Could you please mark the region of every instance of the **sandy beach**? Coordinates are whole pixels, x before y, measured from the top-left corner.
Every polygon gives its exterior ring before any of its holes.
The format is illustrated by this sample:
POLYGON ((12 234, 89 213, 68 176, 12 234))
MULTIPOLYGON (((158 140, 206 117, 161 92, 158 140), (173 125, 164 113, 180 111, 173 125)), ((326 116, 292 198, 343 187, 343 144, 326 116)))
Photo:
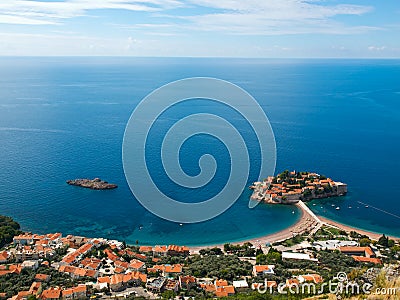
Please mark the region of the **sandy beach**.
MULTIPOLYGON (((279 232, 256 238, 252 239, 245 240, 238 242, 233 242, 230 244, 242 244, 246 242, 251 242, 254 246, 258 247, 259 245, 263 247, 268 243, 272 243, 282 241, 292 237, 298 234, 314 228, 319 224, 308 212, 298 205, 296 205, 301 211, 301 215, 300 219, 296 223, 289 227, 279 232)), ((224 244, 218 244, 214 245, 202 246, 194 247, 190 247, 191 253, 198 253, 199 250, 207 248, 211 248, 216 247, 223 248, 224 244)))
MULTIPOLYGON (((374 240, 378 240, 382 235, 384 233, 380 233, 372 232, 360 229, 343 224, 326 218, 321 216, 317 216, 321 219, 320 220, 329 225, 331 225, 341 229, 347 232, 354 231, 360 234, 366 235, 372 239, 374 240)), ((400 240, 400 238, 390 236, 388 237, 394 240, 400 240)))
MULTIPOLYGON (((259 247, 257 246, 265 247, 267 243, 273 243, 285 240, 292 237, 297 234, 316 229, 317 226, 326 225, 330 225, 341 229, 347 232, 354 231, 360 234, 367 235, 370 239, 377 240, 382 236, 382 234, 366 231, 337 222, 318 215, 317 218, 323 223, 319 223, 314 216, 310 215, 301 205, 296 205, 301 211, 301 215, 300 219, 296 223, 289 227, 283 230, 273 234, 271 234, 257 238, 245 240, 238 242, 233 242, 230 244, 242 244, 246 242, 251 242, 254 246, 259 247)), ((211 248, 216 247, 223 248, 224 244, 217 244, 213 245, 189 247, 192 254, 193 253, 198 253, 202 249, 211 248)), ((400 238, 388 236, 392 239, 400 241, 400 238)))

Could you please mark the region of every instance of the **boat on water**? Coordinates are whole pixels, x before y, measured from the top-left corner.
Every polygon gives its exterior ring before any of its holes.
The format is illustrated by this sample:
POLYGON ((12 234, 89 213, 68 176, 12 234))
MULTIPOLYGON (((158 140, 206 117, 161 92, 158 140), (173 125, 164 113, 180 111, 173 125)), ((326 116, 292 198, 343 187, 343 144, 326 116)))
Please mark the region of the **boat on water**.
POLYGON ((369 208, 368 204, 367 206, 366 204, 365 208, 369 208))
POLYGON ((340 210, 340 207, 336 207, 336 210, 340 210))

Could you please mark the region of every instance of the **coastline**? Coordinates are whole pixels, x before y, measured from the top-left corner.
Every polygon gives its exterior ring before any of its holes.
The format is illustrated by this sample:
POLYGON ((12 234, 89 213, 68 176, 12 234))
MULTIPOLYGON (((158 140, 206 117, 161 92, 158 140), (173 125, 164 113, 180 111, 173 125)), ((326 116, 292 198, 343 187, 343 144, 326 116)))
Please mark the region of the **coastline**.
MULTIPOLYGON (((326 217, 318 216, 325 224, 333 226, 341 229, 347 232, 354 231, 358 233, 363 235, 367 235, 369 237, 374 240, 378 240, 382 235, 384 233, 380 233, 369 231, 355 227, 350 226, 327 218, 326 217)), ((388 235, 384 234, 391 239, 398 241, 400 241, 400 238, 388 235)))
MULTIPOLYGON (((285 229, 275 233, 259 237, 236 242, 232 242, 229 244, 237 245, 249 242, 255 246, 265 248, 268 242, 270 244, 282 241, 292 237, 295 234, 303 233, 308 230, 315 231, 324 225, 336 227, 347 232, 355 231, 360 234, 368 236, 371 240, 377 240, 383 235, 378 233, 365 230, 354 227, 317 215, 312 216, 301 204, 295 204, 300 209, 301 215, 300 219, 293 225, 285 229)), ((216 247, 223 248, 225 244, 212 244, 214 245, 197 246, 189 247, 192 254, 193 253, 198 253, 202 249, 204 249, 216 247)), ((398 241, 400 241, 400 237, 387 236, 391 239, 398 241)))
MULTIPOLYGON (((298 221, 291 226, 280 231, 275 233, 262 236, 257 238, 253 238, 241 241, 234 242, 230 242, 230 244, 237 245, 242 244, 246 242, 251 242, 255 247, 261 246, 262 248, 266 247, 267 242, 271 244, 277 242, 285 240, 292 237, 297 234, 302 233, 317 226, 318 226, 318 222, 303 208, 299 205, 296 205, 300 210, 301 215, 298 221)), ((216 247, 223 248, 225 244, 216 244, 212 245, 200 246, 195 246, 191 247, 189 246, 191 253, 198 253, 202 249, 204 249, 216 247)))

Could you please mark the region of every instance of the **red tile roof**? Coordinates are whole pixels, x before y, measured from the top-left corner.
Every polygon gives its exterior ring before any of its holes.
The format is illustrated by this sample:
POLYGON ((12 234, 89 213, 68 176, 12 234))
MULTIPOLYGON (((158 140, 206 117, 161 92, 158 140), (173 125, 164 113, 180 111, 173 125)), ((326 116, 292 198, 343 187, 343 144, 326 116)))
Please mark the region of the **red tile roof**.
POLYGON ((358 256, 352 256, 354 260, 358 262, 362 262, 378 264, 382 264, 382 261, 378 258, 374 258, 358 256))
POLYGON ((149 246, 140 246, 139 249, 140 252, 151 252, 153 251, 153 247, 149 246))
POLYGON ((43 291, 41 295, 41 298, 44 299, 56 299, 60 298, 61 290, 58 288, 50 288, 48 289, 43 291))
POLYGON ((230 295, 235 293, 234 287, 232 286, 224 286, 220 287, 217 287, 215 293, 216 296, 219 297, 226 297, 230 295))
POLYGON ((220 279, 218 281, 217 279, 215 283, 216 287, 228 286, 228 282, 226 280, 220 279))
POLYGON ((166 246, 162 246, 156 245, 154 249, 154 251, 160 253, 167 252, 167 248, 166 246))
POLYGON ((109 279, 111 278, 107 276, 105 277, 98 277, 97 280, 98 283, 107 283, 109 284, 111 279, 109 279))
POLYGON ((36 274, 35 276, 35 280, 42 281, 47 281, 49 279, 49 275, 45 274, 36 274))

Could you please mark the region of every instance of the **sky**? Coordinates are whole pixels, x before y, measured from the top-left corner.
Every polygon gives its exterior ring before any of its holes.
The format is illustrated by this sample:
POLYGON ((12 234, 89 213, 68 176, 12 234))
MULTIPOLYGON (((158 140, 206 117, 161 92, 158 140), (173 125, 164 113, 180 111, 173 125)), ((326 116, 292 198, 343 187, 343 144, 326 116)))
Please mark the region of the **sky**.
POLYGON ((320 58, 400 58, 400 0, 216 0, 40 0, 0 0, 0 56, 114 56, 225 57, 320 58))

